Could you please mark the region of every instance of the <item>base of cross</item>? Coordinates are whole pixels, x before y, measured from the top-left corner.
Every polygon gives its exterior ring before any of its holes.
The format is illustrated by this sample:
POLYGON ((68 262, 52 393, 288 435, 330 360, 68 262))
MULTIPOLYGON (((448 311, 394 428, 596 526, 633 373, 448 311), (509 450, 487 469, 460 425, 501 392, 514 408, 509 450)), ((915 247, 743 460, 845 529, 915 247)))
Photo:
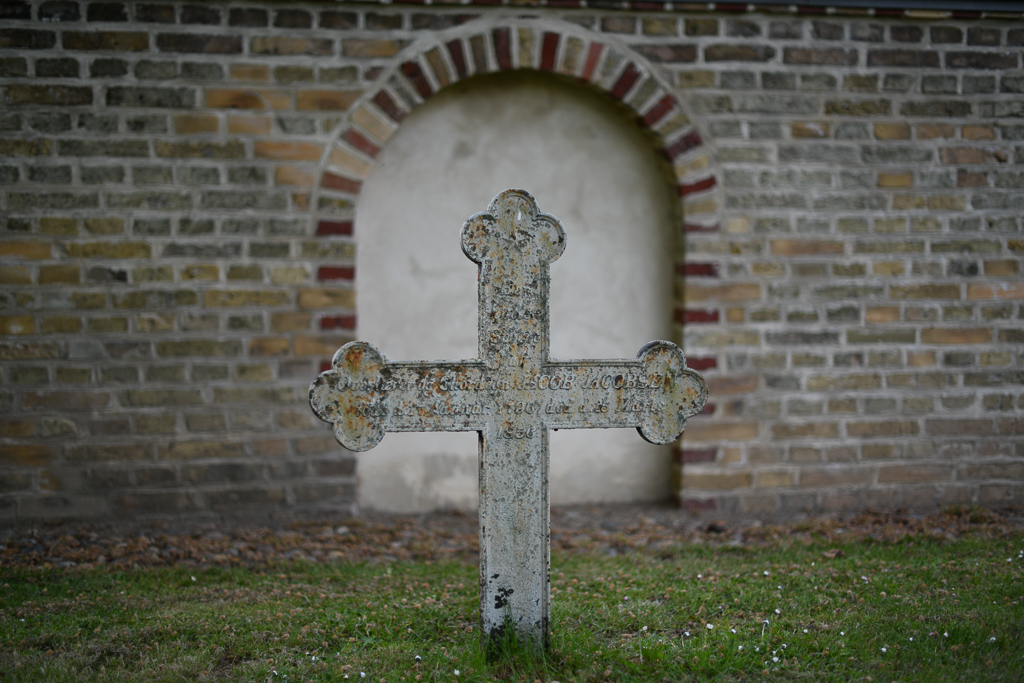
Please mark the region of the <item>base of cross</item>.
POLYGON ((646 441, 665 445, 681 437, 689 417, 701 412, 707 399, 707 385, 700 374, 688 368, 681 349, 663 340, 645 345, 635 359, 559 360, 549 359, 549 266, 564 252, 566 235, 558 219, 539 211, 531 194, 521 190, 507 190, 494 197, 487 211, 470 217, 462 227, 462 251, 479 266, 478 293, 479 357, 460 361, 389 362, 376 348, 363 342, 348 343, 335 354, 331 369, 316 378, 310 388, 310 406, 321 419, 332 423, 337 440, 352 451, 365 451, 376 445, 388 431, 477 431, 479 438, 481 624, 488 653, 497 656, 513 642, 535 648, 548 647, 550 618, 549 471, 548 433, 552 429, 634 427, 646 441))

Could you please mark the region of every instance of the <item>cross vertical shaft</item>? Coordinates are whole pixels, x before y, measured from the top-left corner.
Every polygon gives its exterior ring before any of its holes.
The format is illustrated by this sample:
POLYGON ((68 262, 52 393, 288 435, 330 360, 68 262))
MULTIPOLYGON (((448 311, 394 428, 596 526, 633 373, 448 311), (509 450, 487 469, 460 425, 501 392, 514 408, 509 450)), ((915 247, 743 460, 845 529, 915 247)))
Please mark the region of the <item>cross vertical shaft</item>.
MULTIPOLYGON (((491 639, 501 636, 507 626, 528 637, 537 646, 546 648, 549 629, 549 454, 547 429, 532 415, 517 414, 513 408, 488 424, 479 437, 481 619, 484 633, 491 639)), ((478 315, 480 359, 508 382, 501 392, 516 404, 515 388, 528 386, 530 378, 539 376, 548 357, 549 341, 548 297, 549 293, 549 265, 564 249, 564 233, 556 221, 537 213, 532 197, 509 193, 497 211, 470 220, 463 232, 463 245, 471 259, 480 262, 478 315)))

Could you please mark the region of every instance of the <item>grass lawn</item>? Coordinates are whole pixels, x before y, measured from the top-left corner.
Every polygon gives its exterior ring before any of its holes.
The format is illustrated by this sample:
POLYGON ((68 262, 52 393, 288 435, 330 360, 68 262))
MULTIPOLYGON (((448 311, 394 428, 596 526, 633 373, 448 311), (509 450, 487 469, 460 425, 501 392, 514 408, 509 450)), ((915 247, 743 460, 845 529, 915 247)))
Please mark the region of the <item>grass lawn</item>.
POLYGON ((3 568, 0 577, 0 681, 368 681, 738 681, 759 680, 864 681, 1024 681, 1024 534, 1016 532, 995 538, 966 536, 954 541, 925 535, 905 536, 892 541, 778 540, 751 547, 680 544, 617 555, 554 552, 552 566, 553 644, 547 654, 519 651, 488 664, 479 641, 477 567, 464 561, 363 563, 291 561, 269 565, 108 569, 3 568))

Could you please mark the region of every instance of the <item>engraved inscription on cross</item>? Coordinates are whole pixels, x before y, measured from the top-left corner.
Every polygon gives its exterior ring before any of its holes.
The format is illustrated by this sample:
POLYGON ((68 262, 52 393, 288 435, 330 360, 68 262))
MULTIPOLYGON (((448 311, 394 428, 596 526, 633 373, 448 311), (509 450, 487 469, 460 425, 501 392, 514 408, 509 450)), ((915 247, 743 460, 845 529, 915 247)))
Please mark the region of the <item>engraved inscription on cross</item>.
POLYGON ((688 418, 702 411, 708 391, 703 376, 687 368, 683 352, 671 342, 647 343, 635 359, 593 360, 549 360, 549 265, 562 254, 567 240, 559 220, 539 211, 530 193, 509 189, 494 197, 486 212, 471 216, 462 228, 461 241, 463 252, 479 266, 479 358, 459 361, 388 362, 374 346, 361 342, 348 343, 336 352, 331 369, 316 378, 310 388, 310 404, 318 417, 332 424, 337 440, 351 451, 365 451, 375 446, 388 431, 478 431, 479 441, 481 621, 484 633, 494 639, 509 625, 530 642, 547 646, 549 626, 549 429, 636 427, 643 439, 656 444, 668 444, 682 435, 688 418))

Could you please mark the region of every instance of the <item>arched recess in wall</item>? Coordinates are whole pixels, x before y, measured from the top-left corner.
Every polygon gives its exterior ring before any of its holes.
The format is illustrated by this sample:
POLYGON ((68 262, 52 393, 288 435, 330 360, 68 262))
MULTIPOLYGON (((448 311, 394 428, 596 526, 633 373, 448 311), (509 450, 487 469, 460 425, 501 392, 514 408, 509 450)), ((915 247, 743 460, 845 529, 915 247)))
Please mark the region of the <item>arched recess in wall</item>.
MULTIPOLYGON (((591 92, 579 106, 596 110, 604 108, 627 129, 646 131, 644 135, 632 133, 637 148, 658 148, 671 163, 659 163, 651 152, 647 165, 663 169, 645 178, 648 185, 673 182, 680 202, 674 206, 671 199, 660 199, 663 215, 673 215, 666 221, 676 233, 675 271, 682 276, 681 232, 685 229, 712 229, 717 221, 716 185, 706 150, 683 109, 647 65, 624 47, 595 39, 577 27, 561 24, 512 21, 506 23, 489 21, 485 27, 470 25, 413 45, 400 56, 391 72, 382 79, 383 87, 367 94, 352 108, 350 117, 342 123, 336 140, 325 159, 315 204, 321 211, 318 233, 329 239, 331 234, 351 233, 364 182, 377 160, 372 183, 367 184, 366 215, 379 213, 381 164, 387 162, 389 169, 401 164, 413 165, 412 160, 395 156, 413 130, 418 130, 425 111, 433 112, 453 101, 459 91, 468 93, 490 82, 490 99, 502 100, 503 88, 513 89, 525 81, 541 86, 546 82, 553 92, 591 92), (431 105, 416 113, 409 125, 395 139, 395 145, 382 152, 386 144, 410 114, 429 98, 431 105), (481 76, 457 88, 444 88, 474 76, 481 76), (629 125, 628 119, 636 119, 637 129, 629 125), (445 96, 431 99, 443 89, 445 96), (667 182, 670 174, 675 180, 667 182)), ((418 338, 415 343, 395 344, 393 339, 400 333, 385 334, 377 319, 376 308, 369 305, 366 291, 358 286, 361 309, 374 331, 373 338, 390 355, 387 347, 397 348, 395 358, 432 357, 452 357, 421 350, 428 341, 418 338)), ((552 301, 552 352, 554 356, 606 357, 610 355, 633 355, 637 350, 631 347, 595 354, 585 351, 557 353, 558 305, 552 301)), ((373 281, 373 287, 390 286, 393 281, 379 274, 380 264, 371 269, 361 259, 358 270, 366 274, 356 282, 373 281)), ((449 457, 451 468, 467 470, 460 475, 470 481, 468 488, 475 491, 475 458, 471 463, 462 456, 458 463, 449 457)), ((672 278, 672 257, 649 250, 663 265, 658 272, 666 285, 672 278)), ((491 111, 497 125, 509 126, 520 123, 500 108, 491 111)), ((553 447, 552 496, 558 498, 556 476, 558 451, 553 447)), ((674 334, 666 324, 652 338, 681 338, 677 329, 674 334)), ((468 213, 448 218, 454 235, 468 213)), ((466 261, 462 279, 475 283, 473 265, 466 261)), ((437 310, 437 316, 447 319, 454 317, 447 307, 450 296, 437 310)), ((377 464, 384 453, 370 454, 360 469, 377 464)), ((390 225, 386 222, 375 228, 370 243, 378 249, 379 232, 390 225)), ((671 294, 666 292, 660 299, 665 317, 671 304, 671 294)), ((464 358, 476 355, 472 334, 466 352, 457 355, 464 358)), ((660 237, 660 250, 672 243, 673 237, 665 232, 660 237)), ((403 281, 402 269, 408 266, 404 260, 395 271, 395 281, 403 281)), ((681 322, 682 301, 675 301, 676 323, 681 322)), ((630 228, 628 214, 613 224, 630 228)), ((326 312, 324 318, 332 326, 340 317, 326 312)), ((430 476, 422 472, 409 472, 407 476, 418 479, 430 476)), ((505 105, 514 110, 518 101, 504 97, 505 105)), ((481 210, 489 197, 489 193, 480 206, 472 205, 470 211, 481 210)), ((562 501, 583 500, 576 494, 570 494, 562 501)), ((475 331, 475 297, 469 302, 473 310, 473 327, 475 331)), ((667 493, 667 466, 661 483, 667 493)), ((361 217, 360 230, 367 230, 366 217, 361 217)), ((360 324, 359 337, 366 338, 365 326, 360 324)), ((537 155, 549 161, 559 159, 542 153, 537 155)), ((437 192, 443 192, 443 183, 433 184, 437 192)), ((618 482, 626 487, 636 484, 623 479, 618 482)), ((638 441, 634 433, 620 435, 638 441)), ((407 469, 408 465, 393 464, 393 468, 407 469)), ((553 271, 553 290, 559 274, 553 271)), ((476 102, 488 106, 491 100, 485 99, 476 102)), ((439 267, 428 258, 427 267, 439 267)), ((559 106, 573 106, 571 102, 563 101, 559 106)), ((572 245, 572 225, 567 224, 572 245)), ((552 208, 541 202, 542 211, 552 208)), ((409 201, 405 195, 395 202, 409 201)), ((347 316, 348 322, 354 326, 354 318, 347 316)), ((617 463, 629 468, 631 462, 617 463)), ((611 467, 609 471, 614 472, 623 467, 611 467)), ((396 309, 389 315, 402 315, 396 309)), ((452 505, 452 499, 440 502, 452 505)), ((411 221, 408 213, 402 220, 411 221)), ((561 434, 552 439, 567 438, 561 434)), ((457 263, 446 268, 459 268, 457 263)))
POLYGON ((407 116, 441 89, 471 76, 520 69, 533 69, 573 78, 601 89, 634 113, 639 126, 649 131, 671 166, 680 199, 679 228, 681 232, 715 230, 720 222, 719 186, 713 157, 682 101, 644 58, 612 37, 591 33, 578 26, 560 21, 500 19, 487 19, 420 38, 396 57, 394 64, 379 81, 383 85, 361 96, 338 127, 333 144, 326 149, 311 204, 319 219, 337 225, 318 229, 319 235, 342 234, 350 230, 361 188, 374 160, 407 116))

